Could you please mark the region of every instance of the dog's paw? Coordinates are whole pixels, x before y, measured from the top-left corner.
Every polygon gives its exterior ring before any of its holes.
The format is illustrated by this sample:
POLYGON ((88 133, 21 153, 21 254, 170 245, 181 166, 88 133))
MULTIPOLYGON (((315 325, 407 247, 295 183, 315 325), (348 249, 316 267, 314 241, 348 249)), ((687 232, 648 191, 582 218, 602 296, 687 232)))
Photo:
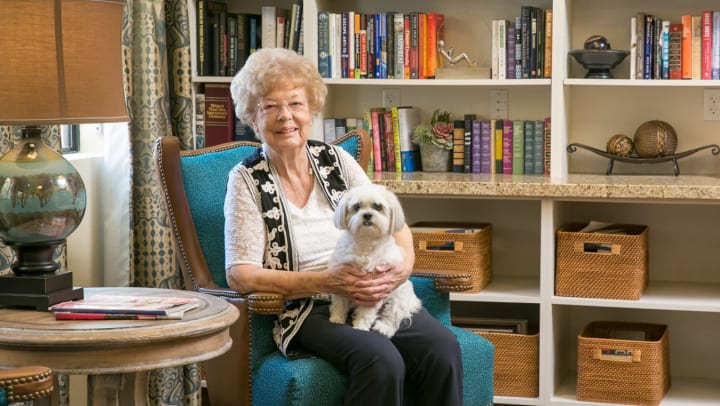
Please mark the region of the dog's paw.
POLYGON ((392 324, 382 320, 377 320, 371 329, 390 338, 394 335, 397 329, 392 324))
POLYGON ((345 324, 347 320, 347 317, 341 314, 331 314, 329 318, 329 321, 333 323, 340 324, 345 324))

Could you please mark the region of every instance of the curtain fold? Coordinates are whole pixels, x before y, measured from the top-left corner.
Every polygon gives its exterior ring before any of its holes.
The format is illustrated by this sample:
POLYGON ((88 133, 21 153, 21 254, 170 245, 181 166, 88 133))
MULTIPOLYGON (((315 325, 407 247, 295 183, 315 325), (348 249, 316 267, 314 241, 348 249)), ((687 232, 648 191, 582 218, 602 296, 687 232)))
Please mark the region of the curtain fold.
MULTIPOLYGON (((160 197, 152 155, 153 143, 158 136, 176 135, 184 147, 192 145, 192 94, 188 8, 186 0, 128 0, 126 18, 123 25, 123 49, 126 72, 126 91, 131 122, 130 131, 132 185, 130 203, 131 286, 170 288, 183 289, 183 283, 171 242, 171 233, 160 197)), ((158 370, 151 372, 149 390, 152 405, 196 405, 201 403, 200 372, 198 364, 158 370)))

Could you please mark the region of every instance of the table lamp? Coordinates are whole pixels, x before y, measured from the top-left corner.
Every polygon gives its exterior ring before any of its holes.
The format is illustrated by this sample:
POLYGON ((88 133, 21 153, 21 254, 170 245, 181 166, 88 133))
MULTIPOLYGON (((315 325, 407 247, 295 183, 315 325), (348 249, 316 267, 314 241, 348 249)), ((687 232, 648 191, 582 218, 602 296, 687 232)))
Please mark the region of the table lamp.
POLYGON ((121 46, 122 23, 125 0, 1 0, 0 5, 0 94, 0 125, 23 125, 22 138, 13 149, 0 158, 0 240, 14 251, 15 259, 8 273, 0 276, 0 305, 27 307, 43 310, 56 303, 83 298, 83 288, 73 286, 72 273, 60 270, 53 257, 56 250, 79 225, 86 209, 86 190, 79 173, 69 162, 42 142, 40 126, 47 125, 116 122, 128 121, 124 91, 121 46))

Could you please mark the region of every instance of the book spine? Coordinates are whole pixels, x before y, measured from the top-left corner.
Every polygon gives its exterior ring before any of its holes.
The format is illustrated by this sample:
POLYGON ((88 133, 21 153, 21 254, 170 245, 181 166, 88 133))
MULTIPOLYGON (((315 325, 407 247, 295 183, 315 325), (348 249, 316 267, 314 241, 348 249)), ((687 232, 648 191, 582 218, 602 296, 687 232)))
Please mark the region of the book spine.
POLYGON ((498 46, 497 55, 497 71, 498 75, 497 79, 502 80, 507 79, 506 68, 507 70, 507 51, 506 44, 507 40, 506 35, 506 27, 507 25, 506 20, 502 19, 498 20, 497 27, 498 31, 497 36, 497 48, 498 46))
POLYGON ((438 62, 437 49, 438 13, 427 13, 426 42, 427 55, 426 66, 426 78, 434 78, 438 62))
POLYGON ((506 68, 506 79, 516 79, 515 70, 516 61, 515 42, 515 27, 514 23, 508 23, 506 28, 507 32, 506 39, 506 51, 507 55, 506 68))
POLYGON ((692 15, 681 15, 681 21, 682 32, 681 37, 681 79, 692 79, 692 15))
POLYGON ((544 174, 549 176, 551 173, 551 143, 552 139, 551 130, 551 118, 547 116, 544 120, 544 164, 543 162, 544 170, 544 174))
POLYGON ((404 32, 404 17, 403 13, 395 13, 393 17, 395 52, 395 56, 393 73, 395 78, 400 79, 404 78, 405 47, 404 40, 405 37, 404 32))
POLYGON ((651 15, 646 15, 645 18, 644 45, 643 72, 643 79, 653 79, 653 67, 652 63, 653 59, 654 41, 653 42, 654 34, 654 17, 651 15))
POLYGON ((481 120, 473 119, 471 122, 471 173, 481 173, 481 162, 482 158, 481 153, 481 128, 482 124, 481 120))
POLYGON ((533 160, 534 156, 534 133, 534 122, 530 120, 525 120, 523 124, 524 124, 524 164, 523 166, 524 170, 524 174, 533 174, 534 172, 533 160))
POLYGON ((701 25, 701 16, 692 16, 692 57, 691 78, 697 80, 701 79, 701 65, 702 45, 701 34, 702 30, 701 25))
POLYGON ((330 59, 329 38, 330 34, 329 29, 329 23, 330 13, 327 11, 318 11, 318 70, 323 78, 331 78, 330 69, 330 59))
POLYGON ((503 120, 502 139, 502 173, 508 175, 512 174, 513 166, 513 120, 503 120))
POLYGON ((531 27, 530 12, 531 6, 521 6, 520 16, 521 22, 521 74, 520 78, 527 79, 525 78, 530 78, 530 49, 531 27))
POLYGON ((636 18, 636 34, 635 32, 637 49, 636 56, 636 70, 635 75, 636 79, 644 79, 644 60, 645 56, 644 52, 645 46, 645 17, 644 13, 637 13, 636 18))
POLYGON ((524 172, 524 124, 522 120, 512 120, 512 129, 513 133, 512 137, 512 175, 522 175, 524 172))
POLYGON ((395 106, 391 108, 391 124, 393 139, 393 149, 395 165, 395 172, 400 173, 402 172, 402 162, 401 149, 400 132, 399 123, 398 108, 395 106))
POLYGON ((533 150, 533 173, 542 175, 544 172, 544 122, 545 121, 541 120, 534 121, 533 150))
POLYGON ((491 164, 493 157, 491 148, 492 144, 491 139, 492 135, 491 120, 481 120, 480 125, 480 155, 481 153, 480 169, 481 173, 489 174, 492 173, 491 164))
POLYGON ((711 77, 714 81, 720 79, 720 11, 713 11, 712 30, 712 47, 711 70, 711 77))
POLYGON ((669 79, 669 49, 670 41, 669 37, 670 33, 670 21, 664 20, 662 25, 661 38, 662 53, 661 74, 662 79, 669 79))
POLYGON ((368 21, 367 14, 363 13, 360 13, 360 39, 359 62, 360 78, 367 78, 368 72, 368 31, 367 33, 368 21))
POLYGON ((494 138, 494 173, 499 174, 503 174, 503 130, 504 120, 499 119, 495 121, 494 138))
POLYGON ((209 38, 209 32, 207 24, 206 0, 198 0, 197 19, 197 33, 198 55, 198 74, 201 76, 205 76, 209 70, 209 63, 207 51, 207 46, 206 42, 209 38))
POLYGON ((382 110, 378 109, 371 110, 371 122, 373 142, 373 149, 374 169, 377 173, 382 171, 382 151, 381 146, 380 123, 380 114, 382 114, 382 110))
POLYGON ((713 12, 708 10, 702 12, 701 17, 702 17, 701 24, 701 80, 708 80, 712 79, 712 16, 713 12))
POLYGON ((682 62, 683 24, 670 24, 668 36, 668 71, 669 79, 682 79, 683 72, 682 69, 682 62))
POLYGON ((491 22, 491 65, 490 67, 491 79, 495 80, 499 79, 498 68, 499 70, 499 47, 498 43, 499 39, 499 20, 493 19, 491 22))
POLYGON ((463 122, 464 131, 463 150, 464 153, 463 158, 463 172, 467 173, 471 173, 472 161, 472 120, 477 118, 475 114, 465 114, 463 122))
POLYGON ((544 32, 543 73, 543 78, 551 78, 552 74, 552 39, 553 13, 552 9, 547 9, 543 11, 545 16, 544 25, 545 23, 544 32))
POLYGON ((456 173, 464 173, 464 136, 465 132, 464 127, 464 120, 454 120, 453 125, 453 143, 452 166, 452 171, 456 173))
POLYGON ((213 84, 209 83, 205 85, 205 146, 212 146, 232 141, 234 132, 234 115, 232 111, 232 103, 228 84, 213 84))
POLYGON ((410 79, 418 79, 419 77, 419 29, 419 13, 413 11, 410 15, 410 37, 409 60, 409 67, 410 79))
POLYGON ((629 72, 629 79, 633 80, 637 78, 637 54, 638 50, 637 31, 637 17, 631 17, 630 24, 630 48, 629 61, 630 65, 629 72))
POLYGON ((412 142, 412 133, 415 127, 420 124, 420 109, 412 107, 397 107, 399 140, 401 158, 401 172, 412 172, 419 169, 419 155, 417 145, 412 142))
POLYGON ((277 7, 273 6, 261 6, 261 44, 263 48, 275 48, 277 45, 277 7))

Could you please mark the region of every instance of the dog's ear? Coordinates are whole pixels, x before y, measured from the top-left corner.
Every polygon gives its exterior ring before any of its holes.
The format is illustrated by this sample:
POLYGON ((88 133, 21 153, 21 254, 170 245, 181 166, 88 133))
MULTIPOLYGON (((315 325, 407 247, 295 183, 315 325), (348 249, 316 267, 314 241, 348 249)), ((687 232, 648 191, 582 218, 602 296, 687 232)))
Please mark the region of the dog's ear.
POLYGON ((397 232, 403 229, 405 223, 405 219, 404 212, 401 205, 399 200, 396 195, 392 192, 384 188, 384 198, 387 203, 389 211, 390 221, 390 230, 393 232, 397 232))
POLYGON ((350 192, 346 191, 341 198, 338 203, 335 209, 334 214, 334 223, 335 227, 341 230, 344 230, 348 228, 348 223, 347 206, 349 198, 350 192))

